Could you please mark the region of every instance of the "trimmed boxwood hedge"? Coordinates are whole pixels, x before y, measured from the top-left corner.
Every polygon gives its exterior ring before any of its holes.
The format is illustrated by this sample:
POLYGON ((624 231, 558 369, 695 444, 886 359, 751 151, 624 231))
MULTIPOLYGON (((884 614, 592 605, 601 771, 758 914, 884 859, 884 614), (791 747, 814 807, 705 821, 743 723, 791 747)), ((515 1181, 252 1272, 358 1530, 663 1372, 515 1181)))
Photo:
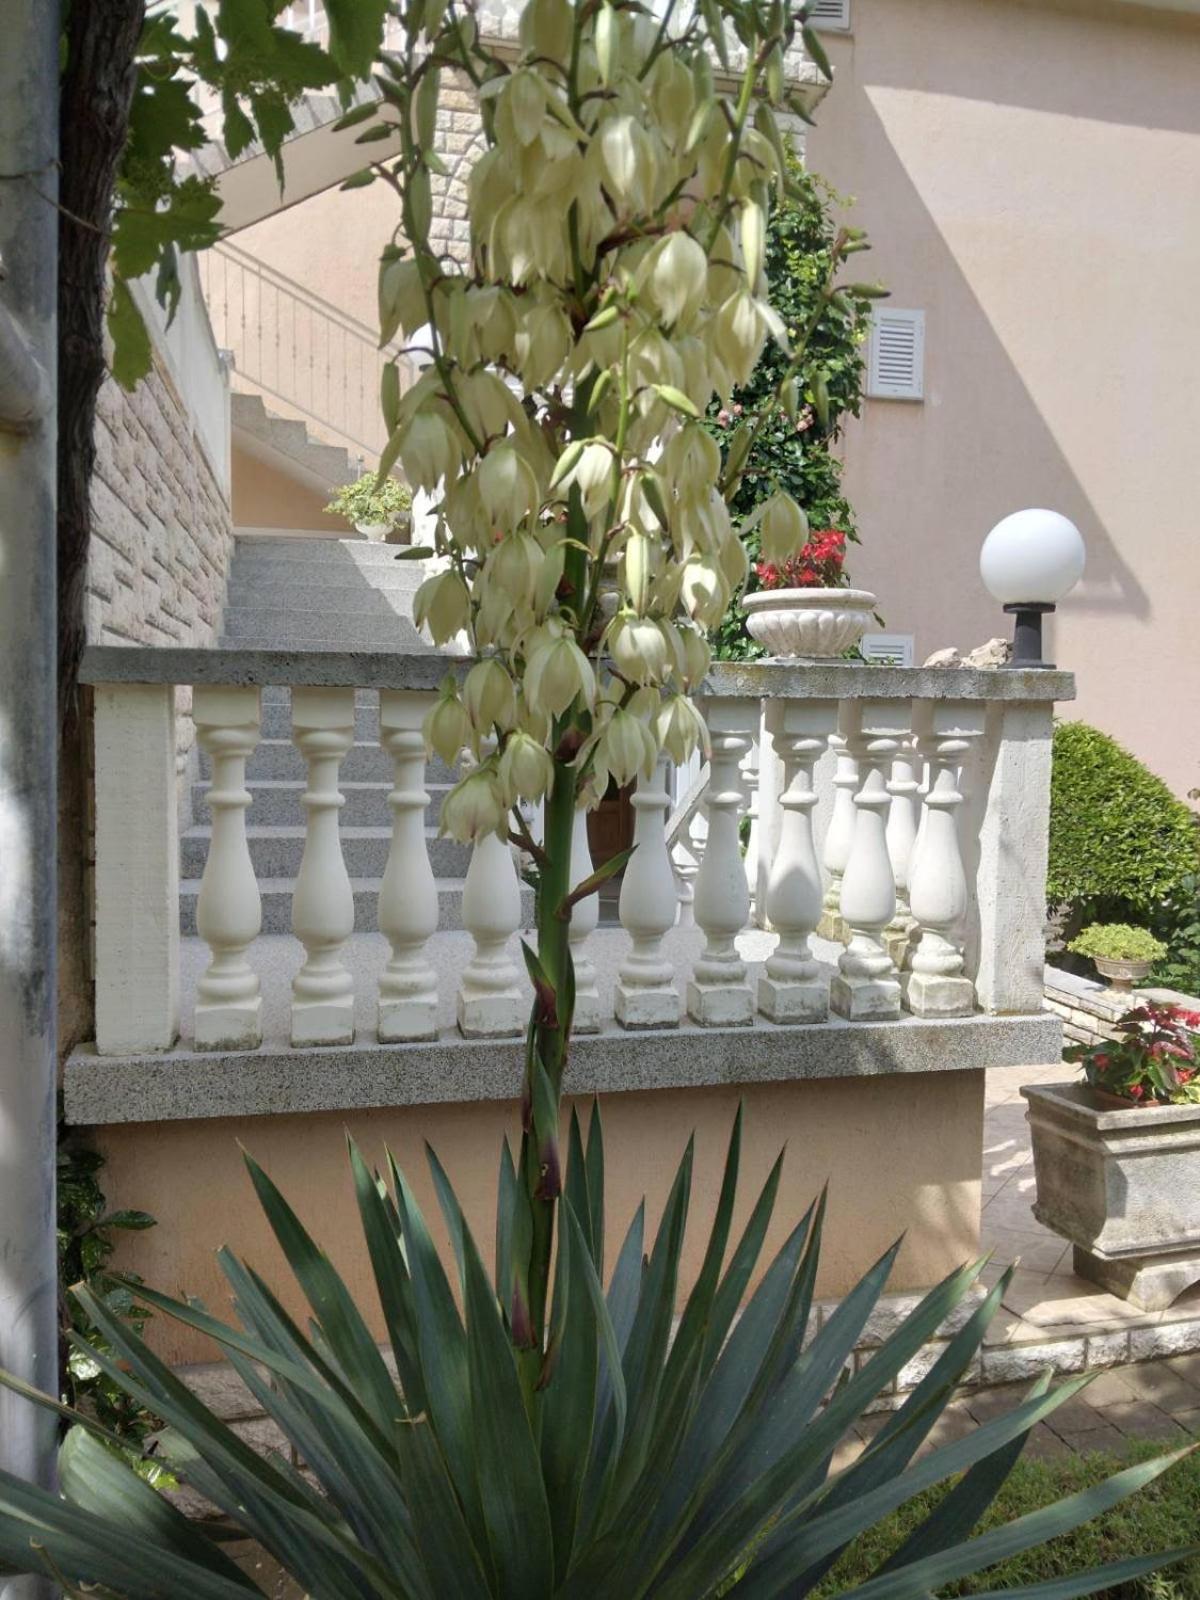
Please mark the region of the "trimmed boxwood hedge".
POLYGON ((1100 920, 1158 924, 1175 920, 1189 898, 1189 883, 1200 870, 1200 853, 1195 815, 1146 766, 1109 736, 1081 722, 1058 723, 1054 732, 1047 897, 1051 907, 1069 907, 1069 924, 1100 920))

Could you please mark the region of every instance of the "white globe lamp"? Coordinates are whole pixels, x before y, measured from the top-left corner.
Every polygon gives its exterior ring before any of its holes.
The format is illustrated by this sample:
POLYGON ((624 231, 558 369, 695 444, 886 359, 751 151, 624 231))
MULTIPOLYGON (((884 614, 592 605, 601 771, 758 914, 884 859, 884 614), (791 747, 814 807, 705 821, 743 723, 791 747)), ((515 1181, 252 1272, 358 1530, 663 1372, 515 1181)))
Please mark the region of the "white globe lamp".
POLYGON ((986 588, 1002 604, 1004 611, 1015 615, 1013 666, 1027 668, 1048 668, 1054 665, 1042 659, 1042 618, 1077 585, 1084 571, 1086 555, 1083 539, 1076 525, 1059 513, 1044 509, 1027 509, 1010 514, 999 522, 986 537, 980 554, 980 571, 986 588))

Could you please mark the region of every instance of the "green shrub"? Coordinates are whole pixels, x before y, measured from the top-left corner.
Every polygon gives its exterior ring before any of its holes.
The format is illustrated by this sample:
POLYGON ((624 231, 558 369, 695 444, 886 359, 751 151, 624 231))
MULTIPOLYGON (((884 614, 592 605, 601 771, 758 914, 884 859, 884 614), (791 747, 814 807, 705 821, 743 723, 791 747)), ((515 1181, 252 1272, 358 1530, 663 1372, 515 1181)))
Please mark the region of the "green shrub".
POLYGON ((1069 947, 1074 953, 1093 959, 1097 958, 1133 961, 1157 961, 1167 954, 1167 946, 1143 928, 1121 923, 1097 924, 1091 925, 1070 943, 1069 947))
POLYGON ((375 473, 367 473, 354 482, 340 487, 325 508, 326 513, 343 516, 351 525, 373 525, 392 524, 411 508, 412 498, 410 487, 393 477, 388 477, 378 484, 375 473))
POLYGON ((1081 723, 1063 723, 1055 727, 1047 891, 1049 905, 1068 907, 1068 933, 1089 921, 1148 922, 1157 931, 1167 933, 1188 904, 1187 882, 1200 868, 1195 817, 1147 767, 1105 733, 1081 723))

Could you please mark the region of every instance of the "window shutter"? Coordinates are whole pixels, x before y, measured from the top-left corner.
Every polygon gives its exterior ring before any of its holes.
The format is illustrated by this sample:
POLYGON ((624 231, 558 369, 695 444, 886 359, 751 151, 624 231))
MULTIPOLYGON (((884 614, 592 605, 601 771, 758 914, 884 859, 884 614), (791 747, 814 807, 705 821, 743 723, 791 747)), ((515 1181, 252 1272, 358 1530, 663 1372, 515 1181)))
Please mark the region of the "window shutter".
POLYGON ((866 661, 879 664, 906 667, 911 667, 914 663, 915 640, 912 634, 879 633, 865 635, 860 643, 860 651, 866 661))
POLYGON ((817 0, 809 14, 809 25, 817 29, 838 30, 847 31, 850 26, 850 0, 817 0))
POLYGON ((873 315, 868 354, 867 392, 869 397, 916 400, 923 399, 924 312, 919 310, 903 310, 889 307, 877 309, 873 315))

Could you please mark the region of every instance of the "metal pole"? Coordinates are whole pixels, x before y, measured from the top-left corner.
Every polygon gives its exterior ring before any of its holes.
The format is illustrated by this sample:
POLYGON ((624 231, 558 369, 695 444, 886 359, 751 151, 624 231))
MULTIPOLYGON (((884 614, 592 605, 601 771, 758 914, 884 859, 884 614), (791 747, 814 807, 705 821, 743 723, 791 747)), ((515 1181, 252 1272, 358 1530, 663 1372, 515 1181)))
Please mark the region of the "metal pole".
MULTIPOLYGON (((0 378, 0 1365, 41 1389, 57 1395, 58 1373, 55 1231, 56 924, 56 360, 58 88, 59 7, 42 0, 9 0, 0 69, 0 349, 4 356, 0 378)), ((46 1486, 53 1485, 56 1426, 53 1415, 3 1390, 0 1394, 0 1465, 46 1486)), ((33 1600, 56 1592, 46 1579, 18 1578, 0 1583, 3 1600, 33 1600)))

